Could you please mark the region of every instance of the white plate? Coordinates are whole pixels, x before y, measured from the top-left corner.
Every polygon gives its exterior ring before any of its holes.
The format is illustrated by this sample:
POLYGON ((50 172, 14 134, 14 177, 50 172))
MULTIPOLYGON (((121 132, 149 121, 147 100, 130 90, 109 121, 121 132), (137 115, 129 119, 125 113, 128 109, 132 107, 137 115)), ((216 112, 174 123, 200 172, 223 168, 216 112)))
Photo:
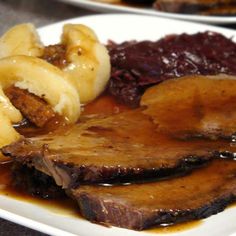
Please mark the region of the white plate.
POLYGON ((229 24, 236 23, 236 16, 206 16, 189 14, 171 13, 163 12, 155 10, 150 7, 146 7, 140 8, 130 6, 126 6, 111 4, 107 3, 97 2, 90 0, 58 0, 66 3, 70 3, 74 5, 83 7, 94 11, 109 12, 121 12, 132 13, 149 15, 153 15, 168 18, 180 19, 183 20, 194 21, 213 24, 229 24))
MULTIPOLYGON (((44 27, 39 30, 41 37, 46 44, 59 42, 58 41, 61 30, 63 24, 67 22, 76 23, 83 23, 93 28, 104 43, 109 39, 119 42, 126 40, 136 39, 140 40, 147 39, 154 40, 169 33, 181 33, 185 32, 190 33, 209 30, 220 32, 230 37, 236 35, 235 31, 216 27, 161 18, 157 17, 122 14, 114 15, 106 15, 88 16, 62 22, 44 27)), ((108 228, 99 225, 93 224, 83 219, 77 217, 72 214, 60 213, 41 205, 34 203, 29 203, 11 198, 6 196, 0 196, 0 217, 52 235, 58 235, 67 236, 71 235, 90 236, 118 236, 122 235, 131 236, 147 236, 154 235, 146 232, 138 232, 114 227, 108 228)), ((169 236, 185 236, 189 235, 194 236, 201 236, 205 235, 210 236, 226 236, 233 235, 236 231, 236 226, 235 222, 236 216, 236 208, 228 208, 223 212, 205 219, 201 225, 185 231, 162 235, 169 236)))

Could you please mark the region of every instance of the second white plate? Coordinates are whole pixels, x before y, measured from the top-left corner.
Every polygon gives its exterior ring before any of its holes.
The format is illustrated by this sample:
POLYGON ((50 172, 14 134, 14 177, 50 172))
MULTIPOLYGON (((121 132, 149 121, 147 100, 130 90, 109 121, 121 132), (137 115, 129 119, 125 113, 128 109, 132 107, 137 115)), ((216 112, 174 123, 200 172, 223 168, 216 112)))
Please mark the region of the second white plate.
POLYGON ((172 13, 162 12, 151 8, 145 7, 147 8, 141 8, 129 6, 125 6, 112 4, 107 3, 97 2, 90 0, 57 0, 67 3, 74 4, 72 5, 83 7, 87 9, 103 12, 108 12, 106 13, 112 12, 122 12, 131 13, 142 14, 158 16, 168 18, 178 19, 190 21, 200 22, 214 24, 229 24, 236 23, 236 16, 210 16, 196 15, 190 14, 172 13))

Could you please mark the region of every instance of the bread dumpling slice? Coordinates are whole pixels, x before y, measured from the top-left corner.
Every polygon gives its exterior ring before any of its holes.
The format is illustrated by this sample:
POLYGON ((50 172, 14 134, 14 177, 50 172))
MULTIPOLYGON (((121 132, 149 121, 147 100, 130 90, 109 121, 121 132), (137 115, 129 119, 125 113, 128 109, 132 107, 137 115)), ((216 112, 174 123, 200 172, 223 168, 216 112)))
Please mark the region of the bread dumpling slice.
POLYGON ((80 24, 66 24, 63 28, 62 40, 62 44, 66 46, 66 58, 68 65, 62 69, 66 74, 68 78, 75 86, 80 96, 81 103, 87 103, 91 101, 97 97, 101 93, 102 93, 110 77, 110 73, 111 69, 110 60, 106 47, 99 42, 98 38, 92 29, 84 25, 80 24))
POLYGON ((38 57, 42 56, 44 47, 40 40, 39 36, 34 26, 35 25, 29 24, 31 23, 27 23, 25 24, 20 24, 13 27, 8 30, 0 39, 0 58, 16 55, 24 55, 38 57))

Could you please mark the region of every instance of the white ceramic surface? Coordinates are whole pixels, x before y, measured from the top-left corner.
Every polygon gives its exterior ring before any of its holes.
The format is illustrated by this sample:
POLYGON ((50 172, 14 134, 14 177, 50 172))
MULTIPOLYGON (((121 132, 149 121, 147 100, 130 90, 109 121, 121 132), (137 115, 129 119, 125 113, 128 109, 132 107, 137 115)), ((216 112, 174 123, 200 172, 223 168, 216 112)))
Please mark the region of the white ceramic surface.
MULTIPOLYGON (((58 42, 62 26, 66 22, 86 24, 94 29, 97 33, 99 37, 104 43, 109 39, 119 42, 126 40, 136 39, 140 40, 147 39, 154 40, 171 33, 182 33, 184 32, 191 33, 208 30, 216 31, 224 34, 228 36, 236 36, 235 31, 225 29, 211 26, 184 22, 156 17, 124 14, 120 15, 110 15, 96 15, 88 17, 83 17, 58 23, 41 28, 39 31, 43 41, 47 44, 58 42)), ((65 212, 58 212, 45 206, 34 203, 29 203, 11 198, 8 196, 0 195, 0 217, 52 235, 71 236, 71 235, 88 236, 118 236, 122 235, 131 236, 150 236, 155 235, 144 231, 140 232, 113 227, 109 228, 91 223, 72 214, 65 212)), ((157 235, 174 236, 233 236, 236 231, 236 226, 235 222, 236 216, 236 207, 232 207, 227 209, 223 212, 206 219, 198 226, 185 231, 168 234, 159 234, 157 235)))
POLYGON ((116 13, 120 12, 133 13, 138 14, 153 15, 168 18, 180 19, 183 20, 200 22, 214 24, 229 24, 236 23, 236 16, 210 16, 196 15, 190 14, 170 13, 158 11, 150 7, 136 8, 138 7, 126 6, 118 5, 106 3, 93 1, 91 0, 57 0, 67 3, 74 4, 72 5, 83 7, 91 10, 111 13, 116 12, 116 13))

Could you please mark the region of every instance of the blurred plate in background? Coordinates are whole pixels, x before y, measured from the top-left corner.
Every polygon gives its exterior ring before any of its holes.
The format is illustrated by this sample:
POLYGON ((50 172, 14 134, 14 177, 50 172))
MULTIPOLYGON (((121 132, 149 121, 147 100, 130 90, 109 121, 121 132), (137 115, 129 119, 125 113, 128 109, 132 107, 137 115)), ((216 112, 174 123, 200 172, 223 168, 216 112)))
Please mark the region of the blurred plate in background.
POLYGON ((89 0, 57 0, 66 3, 68 3, 88 9, 99 12, 105 12, 109 13, 120 12, 132 13, 141 14, 151 15, 169 18, 185 20, 213 24, 231 24, 236 23, 236 16, 211 16, 195 15, 191 15, 178 13, 171 13, 161 12, 150 7, 134 7, 125 5, 113 4, 106 3, 89 0))

